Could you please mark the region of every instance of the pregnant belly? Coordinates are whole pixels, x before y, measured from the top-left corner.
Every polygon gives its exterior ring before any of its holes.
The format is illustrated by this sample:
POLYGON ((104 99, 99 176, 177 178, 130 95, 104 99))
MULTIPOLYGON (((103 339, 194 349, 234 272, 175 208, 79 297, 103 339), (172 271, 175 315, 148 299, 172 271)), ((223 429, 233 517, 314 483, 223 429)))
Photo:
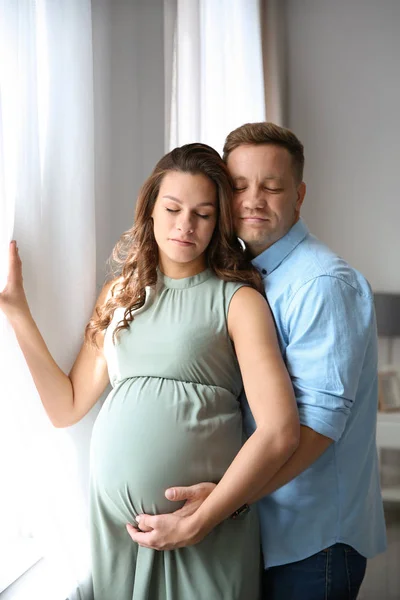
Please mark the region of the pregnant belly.
POLYGON ((106 503, 109 511, 124 523, 143 512, 151 514, 171 512, 180 507, 178 503, 168 501, 164 495, 165 489, 172 486, 189 485, 204 481, 218 482, 241 447, 242 441, 242 425, 238 402, 230 392, 221 388, 154 378, 133 378, 125 381, 110 393, 98 417, 93 432, 91 454, 92 493, 106 503))

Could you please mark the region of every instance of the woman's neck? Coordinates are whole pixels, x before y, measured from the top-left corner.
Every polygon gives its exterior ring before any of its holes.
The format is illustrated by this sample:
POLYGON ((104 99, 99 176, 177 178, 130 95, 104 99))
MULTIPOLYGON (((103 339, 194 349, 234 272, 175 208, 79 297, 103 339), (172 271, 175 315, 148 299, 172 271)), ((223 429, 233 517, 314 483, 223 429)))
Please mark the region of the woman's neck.
POLYGON ((181 279, 193 276, 198 274, 205 270, 207 267, 204 259, 200 260, 193 261, 188 263, 177 263, 164 258, 160 257, 159 268, 164 275, 173 279, 181 279))

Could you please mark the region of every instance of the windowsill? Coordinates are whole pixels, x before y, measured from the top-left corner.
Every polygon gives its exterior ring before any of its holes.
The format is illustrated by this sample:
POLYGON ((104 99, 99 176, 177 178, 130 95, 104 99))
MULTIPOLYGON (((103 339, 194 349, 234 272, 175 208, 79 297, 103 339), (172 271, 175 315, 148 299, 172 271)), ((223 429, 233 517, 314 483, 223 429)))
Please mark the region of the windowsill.
MULTIPOLYGON (((0 600, 29 600, 41 598, 39 600, 66 600, 68 596, 59 581, 52 577, 48 561, 44 558, 38 557, 33 563, 34 552, 31 553, 31 565, 27 568, 28 562, 29 552, 27 549, 26 554, 25 570, 21 571, 23 564, 22 559, 19 563, 19 576, 13 577, 11 571, 7 572, 7 579, 4 576, 3 564, 1 570, 2 574, 1 581, 3 586, 0 595, 0 600), (9 581, 8 585, 4 590, 3 581, 9 581)), ((15 569, 14 574, 18 572, 15 569)))
POLYGON ((42 557, 42 555, 36 541, 32 538, 22 538, 10 543, 0 548, 0 562, 1 566, 0 577, 0 594, 2 594, 5 590, 38 562, 42 557))

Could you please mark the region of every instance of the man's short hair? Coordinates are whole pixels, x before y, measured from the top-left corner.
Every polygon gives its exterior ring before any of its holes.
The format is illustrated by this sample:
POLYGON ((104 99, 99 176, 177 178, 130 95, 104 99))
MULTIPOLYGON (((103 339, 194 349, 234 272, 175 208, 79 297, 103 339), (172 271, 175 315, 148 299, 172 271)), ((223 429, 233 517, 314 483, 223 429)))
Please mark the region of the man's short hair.
POLYGON ((230 153, 239 146, 244 145, 253 145, 270 144, 285 147, 292 157, 293 168, 296 179, 301 182, 303 178, 304 160, 304 148, 302 144, 293 132, 287 129, 270 122, 259 122, 257 123, 248 123, 241 126, 232 131, 227 137, 223 149, 223 158, 226 163, 230 153))

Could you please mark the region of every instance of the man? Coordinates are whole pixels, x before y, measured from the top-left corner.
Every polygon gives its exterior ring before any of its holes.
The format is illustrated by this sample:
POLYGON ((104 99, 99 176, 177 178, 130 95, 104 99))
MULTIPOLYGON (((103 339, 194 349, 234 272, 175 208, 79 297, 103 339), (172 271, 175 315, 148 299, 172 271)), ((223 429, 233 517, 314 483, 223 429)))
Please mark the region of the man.
MULTIPOLYGON (((258 495, 247 500, 249 504, 258 500, 264 557, 264 600, 339 600, 356 598, 365 573, 366 559, 385 550, 385 529, 375 439, 377 403, 377 345, 373 298, 369 285, 361 275, 310 234, 299 213, 307 190, 302 180, 304 161, 303 146, 292 132, 270 123, 253 123, 240 127, 228 135, 224 149, 224 156, 235 184, 234 209, 237 232, 254 258, 253 262, 263 275, 267 297, 275 319, 280 344, 294 387, 301 424, 301 437, 298 449, 258 495)), ((141 529, 152 533, 131 532, 133 539, 144 544, 151 534, 153 547, 157 547, 157 534, 162 541, 158 547, 177 547, 185 545, 185 540, 174 539, 171 514, 152 517, 144 516, 140 521, 141 529)), ((174 516, 183 519, 197 508, 213 488, 212 484, 200 484, 191 488, 174 488, 165 494, 172 500, 187 499, 186 506, 174 516)), ((244 399, 243 407, 247 432, 251 434, 256 426, 244 399)))

